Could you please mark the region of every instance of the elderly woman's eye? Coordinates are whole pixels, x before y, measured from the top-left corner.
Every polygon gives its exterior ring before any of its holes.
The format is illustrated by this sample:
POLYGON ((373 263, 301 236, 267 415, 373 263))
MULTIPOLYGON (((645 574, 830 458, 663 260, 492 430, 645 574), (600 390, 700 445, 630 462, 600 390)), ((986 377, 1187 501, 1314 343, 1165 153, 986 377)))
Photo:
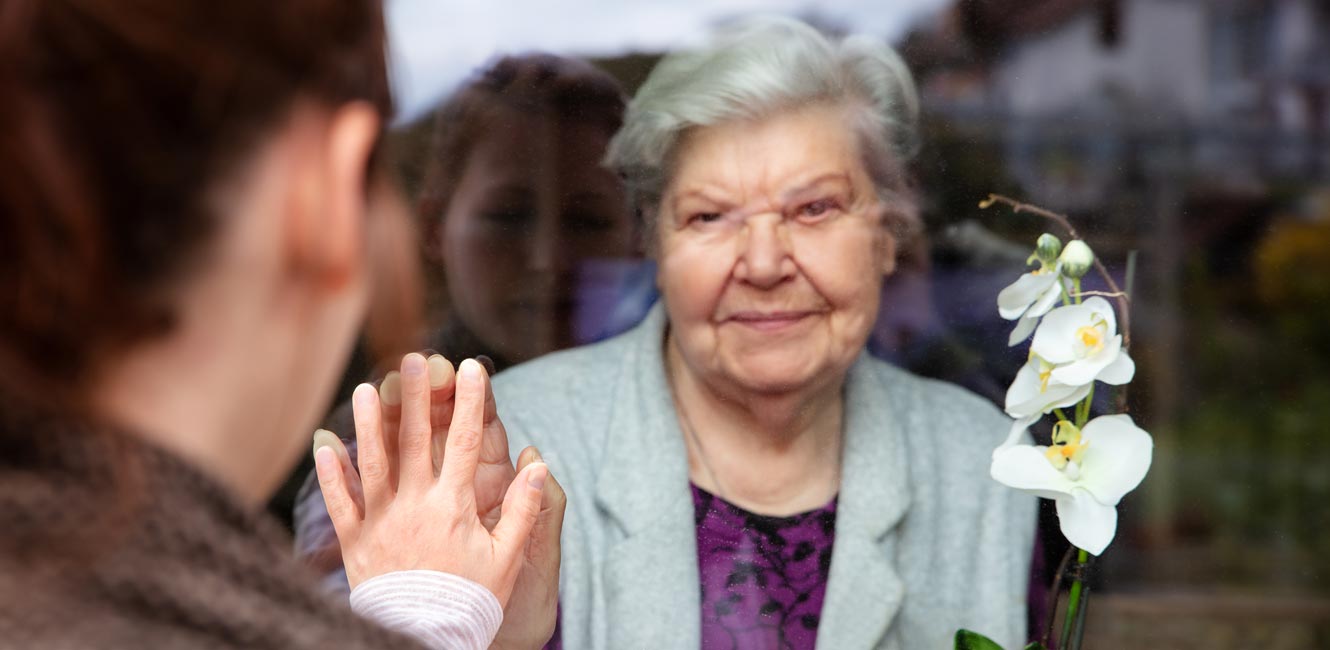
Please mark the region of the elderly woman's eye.
POLYGON ((687 220, 688 223, 713 223, 721 220, 722 214, 718 212, 698 212, 689 216, 687 220))
POLYGON ((824 216, 838 208, 838 203, 833 199, 823 199, 807 203, 800 207, 798 213, 799 217, 816 218, 824 216))

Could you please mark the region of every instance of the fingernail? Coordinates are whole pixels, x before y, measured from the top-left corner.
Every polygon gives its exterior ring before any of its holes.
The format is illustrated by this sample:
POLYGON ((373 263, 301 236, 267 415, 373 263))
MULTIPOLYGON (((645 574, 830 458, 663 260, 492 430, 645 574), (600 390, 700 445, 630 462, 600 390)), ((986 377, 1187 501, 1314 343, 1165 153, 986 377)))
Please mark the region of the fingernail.
POLYGON ((543 458, 538 449, 534 447, 532 447, 533 460, 537 462, 543 462, 543 458))
POLYGON ((328 447, 316 447, 314 454, 315 463, 326 472, 336 470, 334 466, 337 462, 335 453, 330 450, 328 452, 320 453, 328 447))
POLYGON ((492 359, 486 355, 481 354, 475 357, 476 361, 485 369, 487 374, 491 376, 496 373, 495 365, 492 359))
POLYGON ((357 404, 363 407, 369 406, 372 402, 370 397, 371 393, 377 393, 379 388, 367 383, 362 383, 357 386, 353 393, 352 400, 357 404))
POLYGON ((459 366, 458 374, 459 378, 463 378, 470 382, 480 381, 483 370, 479 363, 474 359, 465 359, 459 366))
POLYGON ((391 406, 399 405, 401 401, 400 374, 398 371, 390 371, 384 378, 379 387, 380 398, 383 404, 391 406))
POLYGON ((325 447, 333 447, 338 441, 336 435, 325 429, 317 429, 313 435, 313 453, 317 453, 318 449, 325 447))
POLYGON ((445 386, 449 375, 452 369, 450 363, 441 355, 436 354, 431 356, 427 359, 427 364, 429 375, 429 380, 431 388, 436 390, 445 386))
POLYGON ((542 491, 548 475, 548 468, 543 467, 536 467, 529 471, 528 485, 532 488, 538 491, 542 491))
POLYGON ((313 439, 313 454, 317 457, 319 450, 326 447, 332 450, 339 460, 346 460, 346 449, 340 438, 334 433, 325 429, 317 429, 314 434, 313 439))
POLYGON ((424 357, 417 353, 410 353, 404 357, 401 370, 402 373, 414 377, 426 373, 426 362, 424 357))

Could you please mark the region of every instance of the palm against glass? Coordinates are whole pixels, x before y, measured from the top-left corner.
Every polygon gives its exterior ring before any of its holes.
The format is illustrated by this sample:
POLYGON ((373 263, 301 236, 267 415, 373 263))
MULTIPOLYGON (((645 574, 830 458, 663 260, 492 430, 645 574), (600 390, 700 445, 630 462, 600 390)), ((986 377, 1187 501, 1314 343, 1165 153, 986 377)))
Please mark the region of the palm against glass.
MULTIPOLYGON (((476 360, 464 361, 457 370, 439 354, 425 360, 427 383, 420 376, 410 379, 395 371, 386 376, 377 393, 363 386, 355 404, 357 436, 362 441, 368 436, 379 443, 384 458, 403 460, 387 463, 382 472, 385 491, 396 495, 403 487, 402 468, 412 465, 408 458, 427 454, 434 479, 439 479, 450 459, 448 451, 459 444, 449 433, 457 427, 467 441, 466 455, 474 454, 474 471, 468 491, 473 497, 475 519, 488 533, 498 534, 506 507, 511 510, 515 504, 505 502, 514 480, 534 464, 544 464, 535 447, 523 450, 515 467, 510 459, 507 433, 499 417, 488 375, 476 360), (428 411, 429 443, 407 430, 421 428, 428 411), (468 377, 459 379, 459 370, 468 377)), ((513 558, 516 576, 505 609, 505 619, 493 646, 501 648, 532 648, 542 646, 553 633, 556 617, 561 525, 566 499, 560 485, 550 477, 544 483, 532 531, 520 545, 520 556, 513 558)), ((342 489, 359 514, 366 512, 360 473, 338 443, 342 489)), ((348 576, 353 586, 363 578, 348 557, 348 576)), ((339 532, 345 556, 347 540, 339 532)))

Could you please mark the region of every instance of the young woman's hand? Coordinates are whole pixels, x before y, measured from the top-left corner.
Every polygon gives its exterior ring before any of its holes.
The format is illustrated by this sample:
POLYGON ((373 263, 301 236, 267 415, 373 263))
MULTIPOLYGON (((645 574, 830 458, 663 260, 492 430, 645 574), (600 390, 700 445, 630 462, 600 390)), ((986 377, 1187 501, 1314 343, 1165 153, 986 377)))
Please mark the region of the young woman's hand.
MULTIPOLYGON (((454 376, 450 363, 443 374, 437 362, 412 353, 403 359, 399 376, 400 404, 384 404, 374 386, 359 385, 352 400, 357 434, 359 472, 349 467, 331 447, 316 451, 316 468, 324 498, 340 543, 351 588, 368 578, 394 571, 421 569, 442 571, 473 580, 491 591, 506 608, 519 574, 524 571, 532 529, 541 514, 549 472, 543 462, 530 462, 516 473, 507 457, 507 440, 496 414, 486 372, 474 359, 462 362, 454 376), (442 446, 442 459, 436 459, 435 446, 442 446)), ((392 386, 384 386, 385 396, 392 393, 392 386)))

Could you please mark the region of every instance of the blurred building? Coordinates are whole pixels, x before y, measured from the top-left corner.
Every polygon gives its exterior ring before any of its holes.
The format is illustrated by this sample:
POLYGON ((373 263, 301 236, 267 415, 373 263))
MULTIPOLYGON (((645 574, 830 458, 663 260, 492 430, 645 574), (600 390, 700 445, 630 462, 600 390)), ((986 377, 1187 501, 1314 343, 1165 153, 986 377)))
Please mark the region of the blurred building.
POLYGON ((921 90, 929 111, 958 120, 991 122, 1000 127, 1009 171, 1031 192, 1030 199, 1067 210, 1102 205, 1108 195, 1133 182, 1129 175, 1184 175, 1191 181, 1232 187, 1272 178, 1330 178, 1330 6, 1316 0, 960 0, 906 39, 903 47, 920 74, 921 90))

